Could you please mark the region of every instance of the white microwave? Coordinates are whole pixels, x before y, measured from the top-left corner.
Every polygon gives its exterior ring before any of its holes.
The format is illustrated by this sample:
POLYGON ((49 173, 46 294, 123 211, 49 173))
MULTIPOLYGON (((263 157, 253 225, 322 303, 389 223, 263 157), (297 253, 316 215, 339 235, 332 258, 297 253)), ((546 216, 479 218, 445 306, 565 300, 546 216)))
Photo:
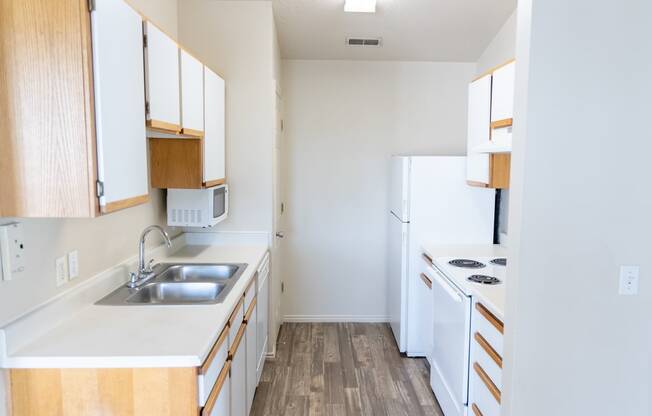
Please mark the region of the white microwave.
POLYGON ((212 227, 226 218, 228 214, 228 185, 222 185, 204 189, 168 189, 167 194, 167 225, 172 226, 195 227, 212 227))

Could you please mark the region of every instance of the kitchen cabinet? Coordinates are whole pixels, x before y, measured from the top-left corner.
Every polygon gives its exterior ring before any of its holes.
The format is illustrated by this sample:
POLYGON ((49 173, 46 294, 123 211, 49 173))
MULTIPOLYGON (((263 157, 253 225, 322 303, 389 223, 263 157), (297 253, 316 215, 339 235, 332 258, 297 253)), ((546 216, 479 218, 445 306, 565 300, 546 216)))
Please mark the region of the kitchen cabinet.
MULTIPOLYGON (((257 385, 257 357, 256 352, 257 346, 256 342, 257 332, 257 327, 256 323, 257 317, 257 307, 256 298, 253 299, 245 318, 247 323, 245 339, 246 347, 246 415, 250 414, 257 385)), ((255 287, 251 290, 255 291, 255 287)))
POLYGON ((196 189, 211 187, 226 183, 225 166, 224 106, 225 88, 224 80, 208 68, 204 66, 204 136, 195 138, 173 137, 150 137, 150 157, 151 185, 155 188, 196 189))
POLYGON ((471 340, 469 403, 470 408, 476 416, 499 416, 501 407, 503 336, 504 324, 496 315, 480 302, 474 300, 472 309, 471 340))
POLYGON ((435 272, 432 260, 426 253, 422 253, 422 257, 424 261, 420 273, 420 278, 421 284, 419 289, 420 299, 420 307, 421 311, 418 322, 420 328, 419 332, 424 335, 420 339, 422 344, 421 348, 428 362, 432 363, 431 359, 433 344, 433 301, 432 286, 435 272))
POLYGON ((33 0, 7 0, 3 4, 0 16, 0 37, 5 46, 0 52, 3 64, 0 68, 0 124, 4 127, 0 139, 0 193, 0 217, 92 217, 148 201, 146 141, 142 126, 145 122, 144 97, 142 19, 123 0, 97 0, 90 14, 87 1, 71 0, 57 0, 45 2, 33 0), (120 44, 119 50, 111 50, 114 44, 120 44))
POLYGON ((514 62, 512 61, 475 80, 469 85, 468 94, 467 157, 467 183, 472 186, 500 189, 509 187, 511 158, 511 130, 513 115, 514 74, 514 62))
POLYGON ((246 366, 247 362, 246 357, 246 342, 244 339, 247 325, 243 322, 232 345, 230 352, 231 362, 231 394, 230 398, 231 406, 230 416, 247 416, 246 409, 247 409, 246 376, 246 366))
POLYGON ((257 329, 256 333, 257 345, 257 370, 256 379, 258 383, 262 374, 266 356, 268 339, 269 301, 269 277, 270 271, 269 254, 267 254, 258 270, 258 282, 257 305, 257 329))
POLYGON ((180 72, 181 115, 181 134, 186 135, 200 137, 204 134, 204 67, 202 63, 187 52, 179 48, 180 72))
POLYGON ((224 183, 226 178, 225 163, 225 83, 223 79, 209 68, 205 67, 204 72, 205 92, 204 97, 205 125, 204 148, 203 181, 209 187, 224 183))
POLYGON ((145 70, 147 127, 155 131, 167 133, 177 133, 181 132, 180 97, 180 82, 179 49, 176 42, 148 20, 144 25, 145 39, 145 70))

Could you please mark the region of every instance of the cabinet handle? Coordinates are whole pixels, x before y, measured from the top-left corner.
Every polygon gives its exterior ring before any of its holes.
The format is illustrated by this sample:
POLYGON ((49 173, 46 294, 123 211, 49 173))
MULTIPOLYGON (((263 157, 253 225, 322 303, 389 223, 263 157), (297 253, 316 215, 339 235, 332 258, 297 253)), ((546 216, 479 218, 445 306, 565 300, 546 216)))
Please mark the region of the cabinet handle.
POLYGON ((500 391, 487 374, 477 362, 474 362, 473 367, 476 373, 480 378, 483 382, 492 395, 500 405, 501 401, 501 393, 500 391))
POLYGON ((426 274, 422 273, 421 272, 420 276, 422 280, 429 289, 432 289, 432 282, 428 276, 426 274))
POLYGON ((257 302, 257 298, 255 295, 246 313, 243 323, 248 324, 249 322, 255 306, 256 306, 257 302))
POLYGON ((475 416, 483 416, 482 412, 480 410, 476 404, 474 402, 472 405, 473 414, 474 412, 475 416))
POLYGON ((422 257, 429 265, 433 265, 433 259, 426 253, 422 253, 422 257))
POLYGON ((200 374, 205 374, 215 357, 215 356, 227 338, 229 331, 229 327, 228 323, 227 323, 221 333, 206 359, 202 365, 200 369, 200 374))
POLYGON ((503 322, 499 320, 496 316, 480 303, 476 303, 475 307, 478 312, 490 323, 502 334, 504 333, 504 326, 503 322))
POLYGON ((202 408, 201 416, 210 415, 212 411, 222 388, 226 379, 229 374, 231 366, 231 361, 227 361, 224 366, 220 373, 203 409, 202 408))
POLYGON ((508 119, 497 120, 493 122, 491 122, 491 129, 495 129, 500 128, 509 127, 513 125, 513 118, 506 118, 508 119))
POLYGON ((500 368, 502 369, 502 362, 503 364, 502 358, 493 348, 483 336, 479 333, 475 331, 474 338, 475 340, 500 368))
POLYGON ((234 341, 231 346, 231 348, 229 352, 229 360, 232 360, 236 353, 242 339, 245 333, 247 324, 243 322, 240 327, 237 333, 234 341))

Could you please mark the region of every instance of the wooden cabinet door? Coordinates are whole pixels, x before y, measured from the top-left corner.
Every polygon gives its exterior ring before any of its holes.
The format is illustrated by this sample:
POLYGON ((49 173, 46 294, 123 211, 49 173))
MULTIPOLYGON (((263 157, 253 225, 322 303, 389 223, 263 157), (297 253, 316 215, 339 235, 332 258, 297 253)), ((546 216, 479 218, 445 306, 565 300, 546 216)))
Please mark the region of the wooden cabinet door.
POLYGON ((204 127, 204 87, 203 64, 185 51, 180 49, 179 52, 180 56, 181 120, 182 133, 194 136, 199 136, 203 135, 204 127))
POLYGON ((204 122, 205 127, 204 136, 204 158, 203 175, 204 183, 209 186, 224 182, 226 176, 225 169, 225 84, 223 79, 207 67, 204 67, 204 111, 205 109, 204 122))
POLYGON ((493 75, 491 98, 491 123, 499 121, 508 120, 513 118, 515 83, 515 62, 512 62, 496 70, 493 75))
POLYGON ((469 84, 468 105, 467 160, 467 181, 473 184, 488 185, 490 182, 490 156, 487 154, 482 154, 472 151, 477 146, 483 144, 488 143, 490 139, 490 122, 491 100, 492 76, 487 75, 469 84))
POLYGON ((257 327, 256 323, 257 317, 257 304, 255 304, 247 325, 246 336, 245 343, 246 341, 246 414, 250 415, 257 384, 257 332, 257 327))
POLYGON ((143 45, 143 28, 141 16, 122 0, 95 0, 95 9, 91 14, 91 21, 93 49, 94 87, 97 148, 98 179, 101 183, 100 205, 103 212, 110 212, 148 201, 148 183, 144 96, 143 45))
POLYGON ((177 43, 150 22, 145 22, 146 43, 145 50, 146 91, 149 110, 147 123, 149 127, 166 132, 178 133, 180 129, 180 98, 179 55, 177 43))

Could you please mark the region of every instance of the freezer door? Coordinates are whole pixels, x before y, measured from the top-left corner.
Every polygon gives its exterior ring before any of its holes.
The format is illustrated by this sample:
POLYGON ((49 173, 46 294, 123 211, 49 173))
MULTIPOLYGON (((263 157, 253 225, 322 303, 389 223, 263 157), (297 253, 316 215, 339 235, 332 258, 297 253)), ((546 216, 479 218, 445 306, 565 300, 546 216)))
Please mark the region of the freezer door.
POLYGON ((407 328, 406 322, 407 312, 407 272, 408 250, 407 240, 409 224, 401 222, 394 214, 389 214, 389 232, 388 239, 389 243, 388 252, 388 308, 390 319, 390 324, 398 346, 401 352, 405 352, 407 344, 406 334, 407 328))
POLYGON ((410 169, 410 157, 396 156, 391 158, 389 197, 389 207, 391 212, 403 222, 409 222, 409 191, 410 169))

